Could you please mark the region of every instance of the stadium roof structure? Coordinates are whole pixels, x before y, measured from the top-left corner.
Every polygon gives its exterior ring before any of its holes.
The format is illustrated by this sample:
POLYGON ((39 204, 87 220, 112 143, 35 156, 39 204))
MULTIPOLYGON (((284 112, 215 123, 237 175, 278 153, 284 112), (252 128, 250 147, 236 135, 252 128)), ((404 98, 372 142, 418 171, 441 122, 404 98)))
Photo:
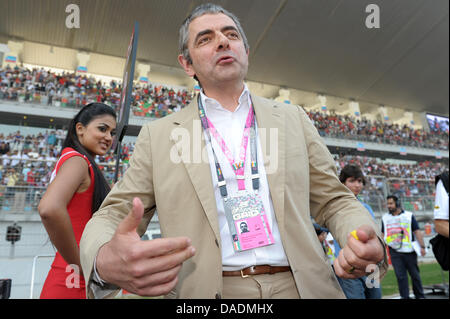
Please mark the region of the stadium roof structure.
MULTIPOLYGON (((373 0, 369 1, 355 0, 224 0, 211 2, 218 3, 239 17, 250 43, 250 65, 247 79, 252 81, 347 98, 365 102, 393 106, 419 112, 429 112, 449 116, 449 0, 373 0), (376 4, 379 9, 379 28, 367 28, 366 21, 373 12, 368 9, 369 4, 376 4)), ((197 5, 209 1, 183 0, 85 0, 63 1, 41 0, 0 0, 0 42, 9 40, 30 41, 120 57, 125 57, 134 20, 140 23, 140 34, 137 58, 139 62, 159 64, 178 68, 178 30, 181 23, 190 11, 197 5), (80 28, 69 29, 65 27, 66 7, 70 3, 76 3, 80 9, 80 28)))

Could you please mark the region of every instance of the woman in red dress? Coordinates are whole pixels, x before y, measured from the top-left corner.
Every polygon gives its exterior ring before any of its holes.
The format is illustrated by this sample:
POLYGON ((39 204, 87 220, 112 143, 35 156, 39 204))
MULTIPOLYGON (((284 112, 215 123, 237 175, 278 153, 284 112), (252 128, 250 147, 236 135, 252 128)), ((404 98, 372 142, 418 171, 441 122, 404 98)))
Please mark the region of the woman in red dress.
POLYGON ((91 103, 82 108, 70 124, 60 157, 52 173, 51 180, 38 208, 39 213, 51 241, 57 250, 56 255, 43 287, 40 298, 45 299, 86 299, 85 284, 80 261, 79 244, 85 226, 91 217, 93 213, 97 211, 110 189, 103 175, 95 162, 95 155, 105 155, 112 145, 116 127, 116 114, 112 108, 102 103, 91 103))

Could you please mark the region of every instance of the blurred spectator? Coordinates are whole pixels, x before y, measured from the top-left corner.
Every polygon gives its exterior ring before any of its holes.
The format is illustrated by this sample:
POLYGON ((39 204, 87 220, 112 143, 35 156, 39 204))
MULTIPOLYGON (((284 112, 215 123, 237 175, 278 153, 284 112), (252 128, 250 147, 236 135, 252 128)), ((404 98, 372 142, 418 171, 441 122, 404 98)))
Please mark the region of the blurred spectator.
POLYGON ((415 129, 406 125, 391 124, 368 120, 364 116, 360 119, 347 115, 338 115, 332 111, 329 115, 318 111, 312 111, 307 113, 321 136, 344 139, 360 140, 364 141, 389 144, 410 146, 424 148, 448 150, 449 133, 448 129, 435 129, 428 132, 421 129, 415 129))
POLYGON ((2 155, 8 153, 10 149, 9 143, 4 142, 6 141, 1 140, 0 145, 0 155, 2 155))
POLYGON ((48 135, 47 140, 47 144, 52 145, 50 146, 55 146, 56 144, 56 136, 55 131, 50 131, 52 132, 48 135))

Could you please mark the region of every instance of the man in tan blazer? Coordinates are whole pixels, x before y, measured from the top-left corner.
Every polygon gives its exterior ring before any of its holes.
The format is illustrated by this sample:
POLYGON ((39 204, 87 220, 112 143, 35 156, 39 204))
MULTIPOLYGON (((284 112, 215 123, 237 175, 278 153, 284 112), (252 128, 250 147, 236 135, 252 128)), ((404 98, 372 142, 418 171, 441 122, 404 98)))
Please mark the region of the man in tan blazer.
MULTIPOLYGON (((196 8, 185 21, 180 31, 180 63, 188 75, 196 78, 203 87, 199 97, 180 112, 142 126, 128 170, 112 190, 86 227, 80 245, 82 266, 87 283, 87 294, 89 298, 111 296, 120 287, 141 295, 165 295, 178 298, 345 298, 318 240, 311 219, 328 228, 343 249, 333 265, 336 274, 344 278, 356 278, 375 270, 367 267, 376 265, 375 275, 381 278, 387 270, 386 255, 380 232, 365 209, 338 179, 334 160, 305 112, 298 106, 283 104, 252 95, 244 83, 248 67, 248 43, 236 17, 219 6, 206 4, 196 8), (199 102, 227 144, 240 146, 247 111, 253 108, 256 120, 260 189, 259 193, 275 239, 272 245, 236 252, 231 249, 230 231, 227 226, 213 152, 218 159, 229 193, 233 193, 237 180, 217 142, 209 141, 200 121, 199 102), (157 208, 163 238, 141 242, 140 238, 157 208)), ((245 164, 245 185, 251 187, 254 176, 250 172, 250 159, 248 155, 245 164)))

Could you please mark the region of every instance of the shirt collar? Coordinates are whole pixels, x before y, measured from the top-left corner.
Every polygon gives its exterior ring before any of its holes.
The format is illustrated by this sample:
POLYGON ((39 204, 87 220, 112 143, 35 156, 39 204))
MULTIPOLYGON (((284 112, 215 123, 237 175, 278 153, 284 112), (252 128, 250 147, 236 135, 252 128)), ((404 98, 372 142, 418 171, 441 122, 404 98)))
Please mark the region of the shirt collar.
MULTIPOLYGON (((227 110, 218 102, 218 101, 205 95, 203 89, 201 89, 200 94, 201 101, 206 111, 206 109, 210 109, 221 110, 231 112, 227 110)), ((241 107, 243 105, 248 111, 249 103, 249 97, 250 93, 248 88, 246 84, 244 82, 244 88, 238 100, 238 106, 235 110, 234 112, 238 111, 241 107)))
POLYGON ((398 215, 390 214, 393 216, 399 216, 405 212, 403 209, 402 209, 400 213, 398 215))

